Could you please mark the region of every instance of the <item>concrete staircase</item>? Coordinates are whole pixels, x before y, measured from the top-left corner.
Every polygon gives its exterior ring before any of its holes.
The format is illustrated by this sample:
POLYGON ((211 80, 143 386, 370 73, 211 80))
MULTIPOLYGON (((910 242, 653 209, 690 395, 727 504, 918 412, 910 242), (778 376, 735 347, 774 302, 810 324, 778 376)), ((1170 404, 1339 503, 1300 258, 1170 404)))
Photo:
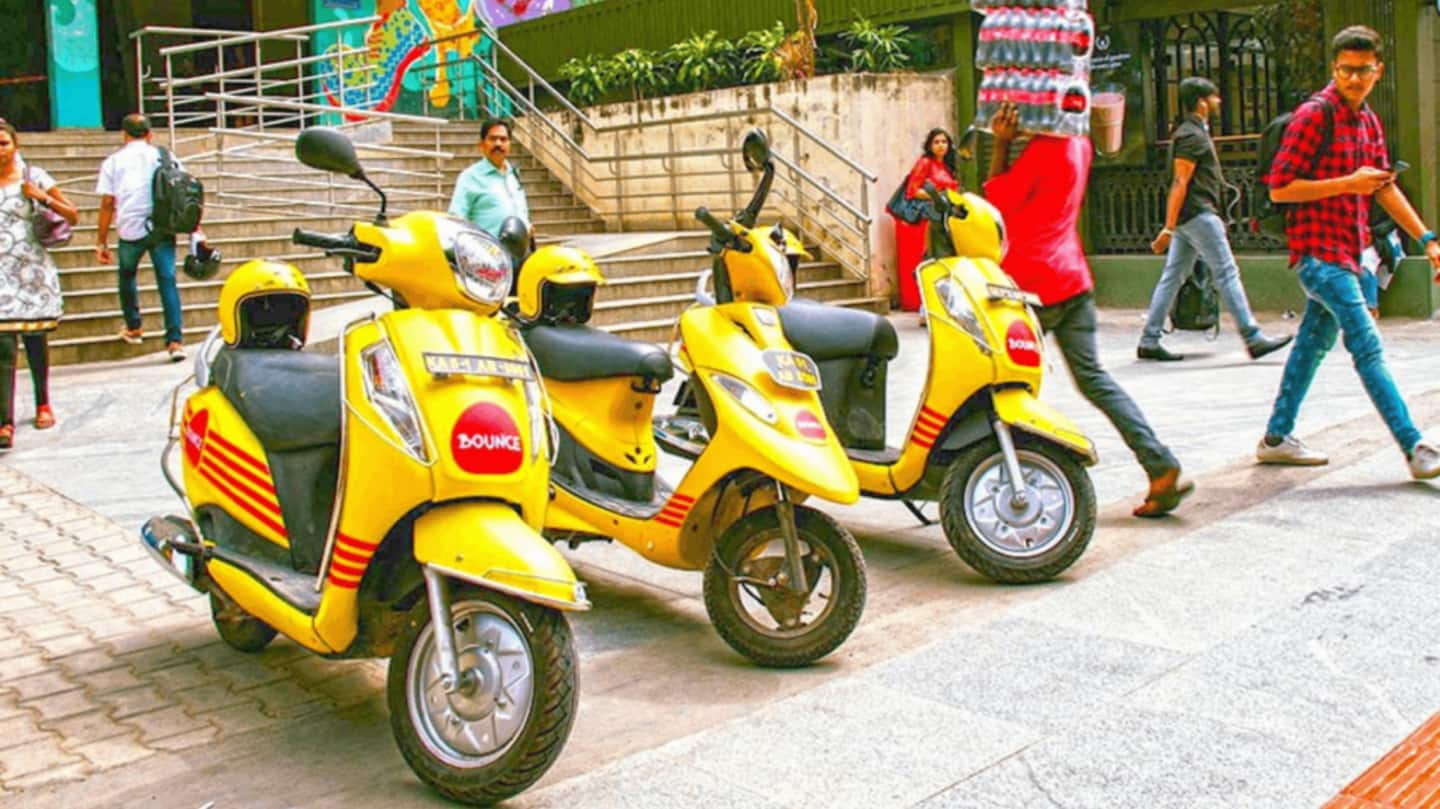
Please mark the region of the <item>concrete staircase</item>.
MULTIPOLYGON (((606 235, 601 221, 518 144, 511 155, 521 172, 540 242, 575 241, 595 254, 610 283, 600 292, 594 323, 627 337, 663 342, 669 339, 674 319, 692 300, 696 279, 710 264, 705 232, 606 235)), ((162 349, 161 305, 148 259, 141 262, 140 299, 145 331, 145 344, 131 347, 115 338, 123 324, 116 292, 115 267, 98 265, 94 252, 98 198, 93 195, 93 179, 102 160, 121 144, 118 132, 64 131, 23 134, 20 148, 27 161, 52 173, 81 208, 82 217, 71 244, 51 252, 60 270, 66 315, 51 341, 54 364, 122 359, 162 349)), ((282 199, 331 200, 360 206, 344 215, 323 207, 306 216, 259 206, 244 209, 208 208, 204 225, 209 242, 223 253, 222 273, 203 283, 179 276, 187 342, 199 339, 214 326, 219 288, 230 270, 251 258, 266 257, 293 263, 306 274, 317 307, 353 301, 373 294, 341 270, 340 262, 289 242, 295 227, 339 233, 377 204, 373 192, 358 183, 339 179, 334 191, 309 186, 279 187, 273 180, 225 178, 220 186, 214 161, 188 164, 208 188, 282 199)), ((444 179, 439 183, 388 171, 434 172, 438 165, 433 158, 388 156, 379 160, 362 155, 368 172, 391 196, 391 211, 446 208, 458 174, 478 159, 478 125, 461 123, 442 129, 395 124, 391 144, 454 152, 455 158, 437 161, 444 179)), ((852 306, 882 308, 885 301, 869 297, 866 282, 847 277, 839 265, 822 259, 802 265, 798 283, 800 296, 852 306)), ((226 158, 226 172, 271 175, 286 171, 284 144, 264 152, 281 160, 226 158)), ((323 175, 295 166, 297 181, 323 182, 323 175)), ((207 199, 236 206, 235 199, 207 199)), ((183 261, 183 244, 176 261, 183 261)))

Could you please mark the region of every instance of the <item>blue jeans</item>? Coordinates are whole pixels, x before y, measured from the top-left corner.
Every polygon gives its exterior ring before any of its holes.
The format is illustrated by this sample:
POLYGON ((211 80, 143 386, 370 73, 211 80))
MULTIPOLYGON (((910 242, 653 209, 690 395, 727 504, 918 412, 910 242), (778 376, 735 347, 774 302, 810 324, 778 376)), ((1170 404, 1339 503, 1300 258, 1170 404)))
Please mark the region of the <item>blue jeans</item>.
POLYGON ((182 342, 182 309, 176 281, 175 264, 176 247, 173 237, 161 239, 149 237, 138 241, 119 240, 117 255, 120 304, 127 328, 138 329, 142 323, 138 300, 137 275, 141 258, 148 251, 155 271, 157 287, 162 303, 166 343, 182 342))
POLYGON ((1239 270, 1230 246, 1224 223, 1215 213, 1203 213, 1176 227, 1160 279, 1153 293, 1146 324, 1140 340, 1140 346, 1155 347, 1159 345, 1167 317, 1182 284, 1192 271, 1198 258, 1213 270, 1216 285, 1224 305, 1236 321, 1240 334, 1248 346, 1263 337, 1260 327, 1253 317, 1246 294, 1240 282, 1239 270))
POLYGON ((1298 412, 1322 360, 1343 331, 1345 345, 1368 394, 1399 446, 1408 455, 1423 437, 1415 426, 1384 362, 1381 337, 1369 313, 1361 290, 1360 275, 1339 266, 1305 256, 1298 266, 1299 281, 1308 298, 1306 310, 1284 370, 1279 391, 1267 429, 1267 436, 1283 437, 1290 435, 1294 428, 1298 412))

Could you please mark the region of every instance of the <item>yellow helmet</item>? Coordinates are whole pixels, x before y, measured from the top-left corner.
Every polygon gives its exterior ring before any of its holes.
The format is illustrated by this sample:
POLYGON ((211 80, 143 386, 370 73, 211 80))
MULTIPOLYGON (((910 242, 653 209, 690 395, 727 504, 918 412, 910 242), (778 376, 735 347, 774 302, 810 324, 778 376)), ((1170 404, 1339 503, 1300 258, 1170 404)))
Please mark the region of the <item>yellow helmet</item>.
POLYGON ((946 194, 950 205, 950 213, 946 220, 947 231, 957 256, 988 259, 998 263, 1002 261, 1008 249, 1008 241, 1003 216, 994 205, 978 195, 947 190, 946 194))
POLYGON ((575 248, 551 245, 539 248, 525 261, 520 273, 517 290, 519 313, 523 319, 531 321, 585 323, 592 313, 595 288, 605 283, 605 279, 591 257, 583 251, 575 248))
POLYGON ((222 287, 219 299, 218 314, 222 337, 226 344, 234 348, 301 348, 308 334, 310 290, 303 274, 292 265, 262 260, 254 260, 241 265, 230 274, 222 287))

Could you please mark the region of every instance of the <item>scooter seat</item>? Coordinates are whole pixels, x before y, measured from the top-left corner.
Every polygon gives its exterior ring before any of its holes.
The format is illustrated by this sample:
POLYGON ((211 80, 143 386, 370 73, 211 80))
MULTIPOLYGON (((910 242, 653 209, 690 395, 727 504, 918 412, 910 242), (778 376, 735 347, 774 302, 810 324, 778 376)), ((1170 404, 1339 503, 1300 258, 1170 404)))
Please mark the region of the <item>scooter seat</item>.
POLYGON ((797 299, 778 309, 781 325, 787 339, 797 351, 808 355, 817 362, 845 358, 871 358, 883 361, 894 359, 899 350, 897 333, 888 319, 872 312, 826 305, 803 299, 797 299))
POLYGON ((280 452, 339 443, 341 418, 339 369, 335 355, 275 349, 237 349, 223 348, 211 365, 211 379, 235 408, 267 451, 280 452))
POLYGON ((581 325, 567 326, 534 325, 523 331, 525 341, 546 378, 562 381, 572 381, 635 376, 659 382, 668 380, 675 374, 670 358, 662 348, 652 343, 626 340, 604 331, 581 325))

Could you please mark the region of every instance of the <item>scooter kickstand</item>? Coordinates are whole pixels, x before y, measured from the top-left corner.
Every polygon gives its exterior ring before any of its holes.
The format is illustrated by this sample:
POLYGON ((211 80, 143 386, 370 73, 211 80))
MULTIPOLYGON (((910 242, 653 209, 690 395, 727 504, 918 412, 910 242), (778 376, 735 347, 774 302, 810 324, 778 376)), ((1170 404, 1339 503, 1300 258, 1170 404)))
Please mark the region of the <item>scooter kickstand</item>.
POLYGON ((901 502, 923 526, 930 526, 936 524, 936 521, 926 517, 923 513, 922 506, 916 505, 913 501, 906 499, 902 499, 901 502))
POLYGON ((800 550, 799 540, 795 520, 793 502, 789 499, 786 487, 779 483, 779 499, 776 504, 784 540, 786 566, 789 572, 788 589, 796 593, 806 593, 809 589, 800 550))
POLYGON ((474 674, 468 670, 462 673, 459 669, 458 656, 455 648, 447 581, 443 576, 427 565, 422 568, 426 582, 433 634, 442 674, 442 684, 447 694, 468 691, 474 684, 474 674))

